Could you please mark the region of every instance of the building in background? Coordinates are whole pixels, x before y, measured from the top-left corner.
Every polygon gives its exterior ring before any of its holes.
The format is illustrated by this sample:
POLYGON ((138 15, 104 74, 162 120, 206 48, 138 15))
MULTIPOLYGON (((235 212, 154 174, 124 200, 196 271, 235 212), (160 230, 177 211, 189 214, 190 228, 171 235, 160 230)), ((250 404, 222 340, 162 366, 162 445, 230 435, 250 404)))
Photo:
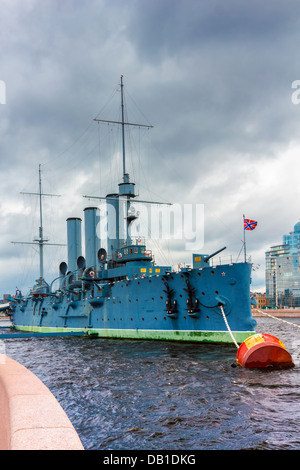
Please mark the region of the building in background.
POLYGON ((254 292, 255 293, 251 293, 251 298, 255 299, 257 305, 252 304, 251 307, 252 308, 265 309, 268 305, 268 301, 266 295, 266 293, 254 292))
POLYGON ((280 245, 273 246, 266 253, 266 294, 269 307, 300 307, 300 221, 294 227, 294 231, 288 234, 283 236, 283 243, 280 245))
POLYGON ((0 304, 7 303, 10 296, 10 294, 4 294, 3 297, 3 299, 0 299, 0 304))

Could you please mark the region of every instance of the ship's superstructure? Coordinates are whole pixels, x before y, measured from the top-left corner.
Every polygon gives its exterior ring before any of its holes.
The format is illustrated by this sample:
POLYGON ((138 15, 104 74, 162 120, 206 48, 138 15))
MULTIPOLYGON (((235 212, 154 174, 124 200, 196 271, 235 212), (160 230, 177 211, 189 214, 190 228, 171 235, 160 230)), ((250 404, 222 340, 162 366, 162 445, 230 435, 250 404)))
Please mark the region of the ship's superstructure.
MULTIPOLYGON (((130 226, 138 216, 131 203, 136 200, 135 187, 126 170, 124 126, 133 125, 124 121, 123 86, 123 77, 121 77, 122 138, 123 148, 123 177, 117 192, 109 194, 104 198, 106 203, 107 237, 105 249, 99 235, 100 211, 98 207, 85 207, 84 212, 84 248, 82 244, 82 218, 67 218, 67 245, 68 261, 60 264, 58 277, 49 284, 44 280, 42 259, 40 266, 40 276, 28 295, 24 296, 18 291, 11 305, 13 325, 16 329, 34 332, 82 332, 103 337, 218 342, 233 342, 224 321, 224 314, 236 341, 241 342, 253 333, 256 323, 251 314, 250 297, 250 283, 251 265, 247 263, 233 263, 210 267, 210 259, 223 248, 212 255, 194 253, 192 266, 173 271, 171 266, 156 265, 151 250, 147 250, 144 239, 131 237, 130 226), (54 289, 58 281, 59 287, 54 289)), ((44 242, 41 221, 40 236, 40 253, 44 242)), ((40 184, 40 203, 42 193, 40 184)))

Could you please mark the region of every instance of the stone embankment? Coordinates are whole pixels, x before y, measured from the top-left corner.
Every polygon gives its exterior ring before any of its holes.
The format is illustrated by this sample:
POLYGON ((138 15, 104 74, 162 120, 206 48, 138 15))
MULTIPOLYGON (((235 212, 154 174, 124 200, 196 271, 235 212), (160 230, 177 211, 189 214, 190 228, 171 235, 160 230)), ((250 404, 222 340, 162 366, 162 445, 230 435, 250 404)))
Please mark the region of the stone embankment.
POLYGON ((252 316, 255 317, 263 317, 269 315, 270 315, 277 318, 300 318, 300 309, 281 309, 275 310, 271 309, 267 310, 262 310, 254 308, 250 311, 252 311, 252 316))
POLYGON ((30 371, 19 363, 3 354, 0 355, 0 450, 83 450, 83 446, 75 429, 64 411, 48 388, 30 371))

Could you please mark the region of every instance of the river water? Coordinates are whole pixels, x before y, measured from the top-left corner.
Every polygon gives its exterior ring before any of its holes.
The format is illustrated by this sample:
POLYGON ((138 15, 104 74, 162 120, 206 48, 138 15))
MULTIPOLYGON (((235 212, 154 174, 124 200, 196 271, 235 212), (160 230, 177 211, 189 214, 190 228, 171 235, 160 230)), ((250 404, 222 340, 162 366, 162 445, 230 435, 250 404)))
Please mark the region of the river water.
MULTIPOLYGON (((255 370, 233 367, 236 361, 236 345, 191 344, 145 341, 94 339, 81 337, 8 339, 3 340, 6 354, 27 367, 40 378, 56 397, 73 424, 86 450, 169 450, 230 450, 253 449, 300 450, 300 328, 271 318, 258 318, 257 332, 274 334, 283 342, 293 358, 296 367, 283 370, 255 370)), ((286 320, 300 325, 300 317, 286 320)))

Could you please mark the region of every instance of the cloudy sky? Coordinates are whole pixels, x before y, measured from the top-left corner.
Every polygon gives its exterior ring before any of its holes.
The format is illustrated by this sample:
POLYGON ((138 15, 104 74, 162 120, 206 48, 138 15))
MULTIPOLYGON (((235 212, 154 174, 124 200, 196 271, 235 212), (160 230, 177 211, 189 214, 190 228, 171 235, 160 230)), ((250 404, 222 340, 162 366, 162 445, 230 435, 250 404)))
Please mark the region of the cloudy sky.
MULTIPOLYGON (((120 116, 120 76, 124 75, 126 107, 129 121, 153 125, 153 129, 132 128, 127 148, 128 170, 136 183, 140 198, 204 206, 204 243, 199 252, 210 253, 227 245, 224 255, 242 261, 243 216, 259 221, 256 230, 247 234, 247 252, 254 264, 252 289, 264 289, 265 251, 272 245, 281 243, 283 234, 289 233, 300 218, 299 196, 300 152, 300 107, 297 89, 300 72, 298 48, 300 36, 300 5, 298 1, 260 0, 105 0, 0 0, 0 158, 1 180, 0 295, 14 292, 16 286, 26 292, 38 275, 38 256, 35 246, 12 244, 11 241, 30 241, 38 235, 38 202, 35 196, 20 194, 38 191, 38 167, 41 163, 44 192, 61 196, 44 198, 43 212, 44 232, 53 243, 66 243, 66 217, 82 215, 82 208, 99 203, 82 195, 106 195, 121 176, 118 126, 98 125, 93 118, 118 120, 120 116)), ((155 259, 165 263, 160 251, 162 247, 168 264, 190 263, 192 251, 186 249, 185 240, 164 240, 155 259)), ((45 279, 57 274, 59 262, 66 259, 66 247, 45 247, 45 279)))

